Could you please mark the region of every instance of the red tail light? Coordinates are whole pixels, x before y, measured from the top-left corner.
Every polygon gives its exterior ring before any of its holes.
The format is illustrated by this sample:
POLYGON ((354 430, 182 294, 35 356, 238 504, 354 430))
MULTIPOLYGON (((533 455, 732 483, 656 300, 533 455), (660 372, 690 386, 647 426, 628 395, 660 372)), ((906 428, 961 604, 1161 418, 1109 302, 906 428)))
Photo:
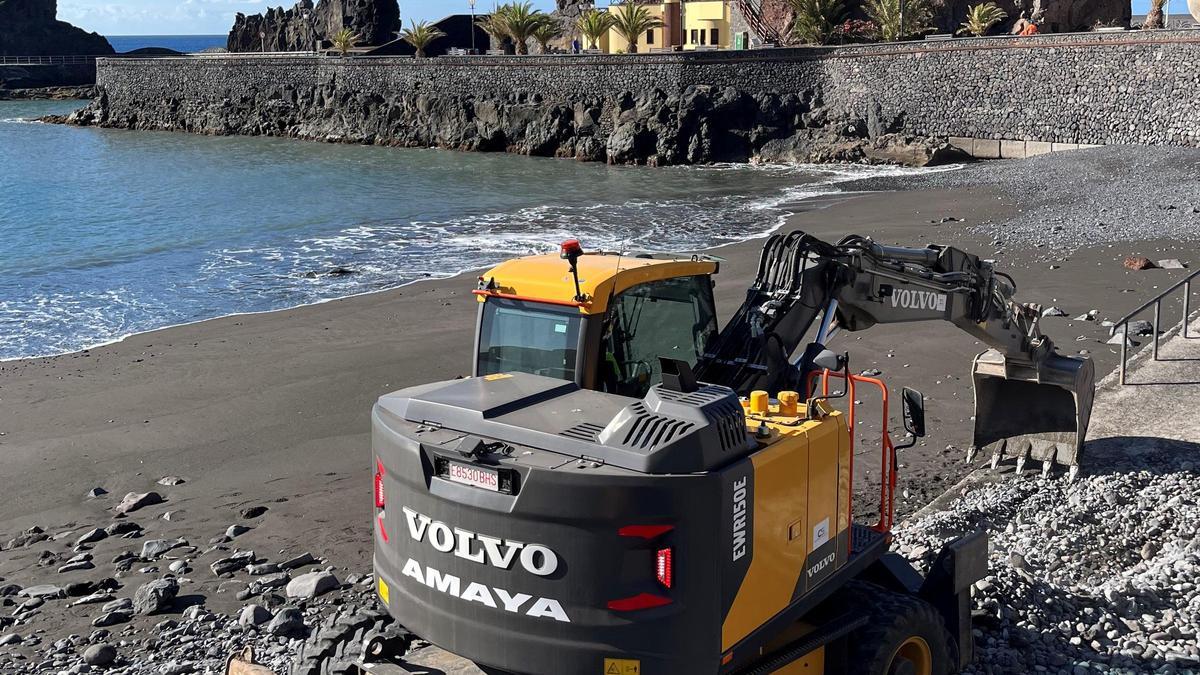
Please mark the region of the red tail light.
POLYGON ((657 551, 656 558, 656 574, 658 582, 665 588, 669 589, 672 587, 673 569, 673 554, 671 548, 662 548, 657 551))
POLYGON ((615 611, 634 611, 654 608, 664 606, 672 603, 672 599, 647 593, 643 593, 636 596, 607 602, 608 608, 615 611))
POLYGON ((374 476, 374 492, 375 508, 380 509, 385 508, 386 501, 383 481, 384 475, 384 468, 381 462, 377 460, 377 470, 374 476))

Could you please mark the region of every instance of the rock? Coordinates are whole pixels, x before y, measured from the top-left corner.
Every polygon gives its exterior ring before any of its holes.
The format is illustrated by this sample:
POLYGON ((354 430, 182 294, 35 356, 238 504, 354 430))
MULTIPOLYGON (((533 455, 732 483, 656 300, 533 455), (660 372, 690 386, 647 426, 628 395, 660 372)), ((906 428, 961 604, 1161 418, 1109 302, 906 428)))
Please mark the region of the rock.
POLYGON ((175 486, 180 485, 186 482, 183 478, 176 476, 167 476, 160 479, 156 482, 160 485, 167 486, 175 486))
POLYGON ((241 517, 248 520, 260 517, 266 513, 269 509, 265 506, 257 505, 259 506, 253 506, 243 509, 240 513, 241 517))
POLYGON ((1078 316, 1073 319, 1076 321, 1095 321, 1098 316, 1098 310, 1093 309, 1086 313, 1078 316))
POLYGON ((109 612, 133 609, 133 601, 129 598, 123 598, 106 603, 101 609, 105 612, 109 612))
POLYGON ((278 565, 274 563, 262 563, 264 564, 252 565, 247 566, 247 572, 252 576, 259 576, 278 573, 280 569, 278 565))
POLYGON ((317 40, 328 42, 335 33, 346 27, 359 36, 361 45, 382 45, 395 39, 394 33, 400 29, 400 8, 397 0, 358 0, 354 2, 319 2, 315 8, 311 0, 300 0, 293 8, 285 10, 281 7, 269 9, 263 14, 251 15, 237 14, 227 42, 229 52, 290 51, 310 51, 317 40), (305 12, 312 12, 309 19, 304 18, 305 12))
POLYGON ((225 532, 225 536, 231 539, 235 538, 240 535, 250 531, 251 528, 238 524, 230 525, 225 532))
POLYGON ((1154 326, 1150 321, 1144 320, 1135 320, 1128 323, 1129 330, 1129 334, 1141 336, 1151 336, 1154 332, 1154 326))
POLYGON ((133 602, 136 615, 148 615, 156 613, 170 607, 179 590, 179 582, 173 578, 166 578, 149 582, 140 587, 135 593, 133 602))
POLYGON ((64 589, 65 594, 69 597, 81 597, 86 596, 98 590, 95 583, 88 581, 82 581, 69 584, 64 589))
POLYGON ((1156 266, 1152 261, 1144 257, 1127 257, 1123 263, 1124 267, 1131 270, 1138 271, 1152 269, 1156 266))
POLYGON ((139 493, 130 492, 124 497, 121 503, 116 506, 113 510, 119 515, 124 515, 138 510, 147 506, 158 504, 163 502, 162 497, 157 492, 139 493))
POLYGON ((189 662, 171 661, 159 667, 159 675, 186 675, 195 672, 195 665, 189 662))
POLYGON ((97 644, 89 646, 84 652, 83 655, 84 662, 91 666, 106 666, 112 663, 116 660, 117 653, 115 648, 107 644, 97 644))
POLYGON ((75 546, 79 546, 97 542, 106 538, 110 535, 103 529, 95 528, 80 536, 75 542, 75 546))
POLYGON ((183 560, 176 560, 170 564, 168 568, 170 572, 177 574, 185 574, 189 569, 187 561, 183 560))
POLYGON ((18 595, 22 589, 19 585, 13 584, 7 584, 3 585, 0 585, 0 598, 10 597, 18 595))
POLYGON ((300 610, 292 607, 288 607, 279 611, 267 626, 267 631, 274 635, 292 638, 303 638, 307 632, 307 628, 304 623, 300 610))
POLYGON ((1133 347, 1138 346, 1139 343, 1131 339, 1126 340, 1123 333, 1119 331, 1108 339, 1105 344, 1112 345, 1120 345, 1125 344, 1126 346, 1133 347))
POLYGON ((108 593, 94 593, 89 595, 86 595, 71 603, 71 606, 75 606, 100 603, 102 602, 107 603, 113 600, 113 596, 108 593))
POLYGON ((251 604, 244 607, 239 617, 238 623, 243 626, 257 626, 272 620, 272 615, 270 611, 256 604, 251 604))
POLYGON ((265 576, 255 580, 251 584, 250 590, 255 594, 261 593, 265 591, 283 587, 287 585, 291 578, 285 573, 278 573, 265 576))
MULTIPOLYGON (((107 39, 96 33, 90 33, 56 18, 56 0, 0 0, 0 51, 8 55, 46 56, 51 55, 110 55, 115 52, 107 39)), ((54 82, 32 86, 53 86, 54 82)))
POLYGON ((279 568, 283 570, 292 570, 316 564, 317 560, 311 554, 307 552, 280 563, 279 568))
POLYGON ((144 560, 151 561, 156 560, 170 551, 176 548, 188 545, 186 540, 182 539, 168 540, 159 539, 144 541, 140 557, 144 560))
POLYGON ((133 614, 132 610, 124 609, 107 612, 92 621, 92 627, 101 628, 126 623, 131 620, 133 614))
POLYGON ((70 562, 57 568, 58 573, 67 573, 77 571, 94 569, 95 565, 89 560, 78 560, 80 561, 70 562))
POLYGON ((1155 263, 1158 268, 1165 269, 1187 269, 1187 265, 1177 259, 1167 259, 1163 260, 1160 260, 1155 263))
POLYGON ((87 492, 86 497, 89 498, 97 498, 102 496, 108 494, 107 490, 101 487, 95 487, 87 492))
POLYGON ((36 585, 22 590, 17 594, 22 597, 53 599, 61 598, 65 597, 65 592, 61 587, 50 585, 36 585))
POLYGON ((138 524, 134 522, 126 520, 120 520, 104 528, 108 536, 121 536, 142 531, 143 528, 138 524))
POLYGON ((11 633, 0 637, 0 647, 18 644, 22 643, 22 638, 19 634, 11 633))
POLYGON ((317 571, 299 576, 287 584, 286 593, 289 598, 309 599, 314 598, 339 587, 340 583, 332 572, 317 571))
POLYGON ((245 568, 254 561, 255 555, 253 551, 241 551, 229 557, 218 560, 211 564, 210 568, 214 575, 219 576, 237 571, 245 568))
POLYGON ((1065 311, 1057 307, 1052 306, 1043 310, 1041 315, 1044 317, 1063 317, 1069 315, 1065 311))

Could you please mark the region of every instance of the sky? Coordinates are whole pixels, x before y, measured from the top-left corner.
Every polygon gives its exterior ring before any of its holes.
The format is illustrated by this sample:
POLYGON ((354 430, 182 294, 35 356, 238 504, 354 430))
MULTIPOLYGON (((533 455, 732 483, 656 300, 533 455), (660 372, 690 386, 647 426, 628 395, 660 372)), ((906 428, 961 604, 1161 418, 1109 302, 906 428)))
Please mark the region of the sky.
MULTIPOLYGON (((59 18, 86 29, 108 35, 225 34, 232 25, 236 13, 258 13, 268 6, 293 5, 295 0, 277 0, 270 2, 259 0, 59 0, 59 18)), ((470 11, 467 0, 399 0, 404 20, 436 20, 453 13, 470 11)), ((1186 0, 1171 0, 1171 14, 1187 13, 1186 0)), ((1149 0, 1133 0, 1133 12, 1138 15, 1146 12, 1149 0)), ((534 0, 535 5, 544 10, 553 9, 554 0, 534 0)), ((477 7, 481 10, 491 5, 494 0, 478 0, 477 7)))
MULTIPOLYGON (((58 18, 88 30, 107 35, 143 35, 224 34, 229 31, 238 12, 249 14, 259 13, 268 7, 284 5, 286 9, 295 5, 295 0, 275 0, 271 2, 260 0, 58 0, 58 18)), ((470 12, 468 0, 399 0, 402 17, 407 24, 410 19, 418 21, 440 19, 449 14, 470 12)), ((532 0, 538 8, 548 11, 554 9, 554 0, 532 0)), ((477 12, 492 6, 494 0, 477 0, 477 12)))

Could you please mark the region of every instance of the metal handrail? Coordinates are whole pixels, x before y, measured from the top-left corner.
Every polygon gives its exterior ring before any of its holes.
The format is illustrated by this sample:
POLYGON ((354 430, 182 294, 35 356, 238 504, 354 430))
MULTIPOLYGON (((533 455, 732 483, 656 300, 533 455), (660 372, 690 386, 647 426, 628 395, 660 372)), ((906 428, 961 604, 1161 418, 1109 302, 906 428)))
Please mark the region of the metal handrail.
POLYGON ((1110 336, 1115 336, 1118 328, 1122 328, 1121 355, 1119 381, 1121 385, 1126 384, 1126 371, 1129 340, 1129 322, 1139 314, 1152 306, 1154 307, 1153 334, 1153 360, 1159 360, 1159 328, 1161 316, 1161 306, 1164 299, 1180 287, 1184 287, 1183 300, 1183 308, 1181 324, 1181 335, 1186 339, 1188 335, 1188 325, 1190 310, 1191 282, 1200 276, 1200 268, 1189 274, 1116 322, 1110 329, 1110 336))
POLYGON ((81 65, 96 61, 97 55, 50 55, 48 56, 0 56, 0 65, 81 65))

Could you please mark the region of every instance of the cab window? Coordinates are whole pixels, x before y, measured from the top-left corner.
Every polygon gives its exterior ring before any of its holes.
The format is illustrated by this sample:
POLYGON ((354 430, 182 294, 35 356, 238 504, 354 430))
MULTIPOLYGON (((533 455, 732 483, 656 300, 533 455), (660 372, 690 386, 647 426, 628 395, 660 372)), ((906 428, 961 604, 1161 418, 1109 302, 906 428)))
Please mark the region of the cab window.
POLYGON ((717 330, 710 277, 694 276, 651 282, 633 287, 616 297, 610 307, 602 338, 599 372, 599 385, 602 390, 632 397, 643 397, 651 386, 661 381, 660 356, 682 360, 694 365, 717 330))
POLYGON ((577 310, 562 310, 544 306, 536 307, 520 302, 490 299, 485 305, 481 324, 477 373, 481 375, 501 373, 522 372, 568 380, 575 380, 580 327, 582 322, 577 310))

